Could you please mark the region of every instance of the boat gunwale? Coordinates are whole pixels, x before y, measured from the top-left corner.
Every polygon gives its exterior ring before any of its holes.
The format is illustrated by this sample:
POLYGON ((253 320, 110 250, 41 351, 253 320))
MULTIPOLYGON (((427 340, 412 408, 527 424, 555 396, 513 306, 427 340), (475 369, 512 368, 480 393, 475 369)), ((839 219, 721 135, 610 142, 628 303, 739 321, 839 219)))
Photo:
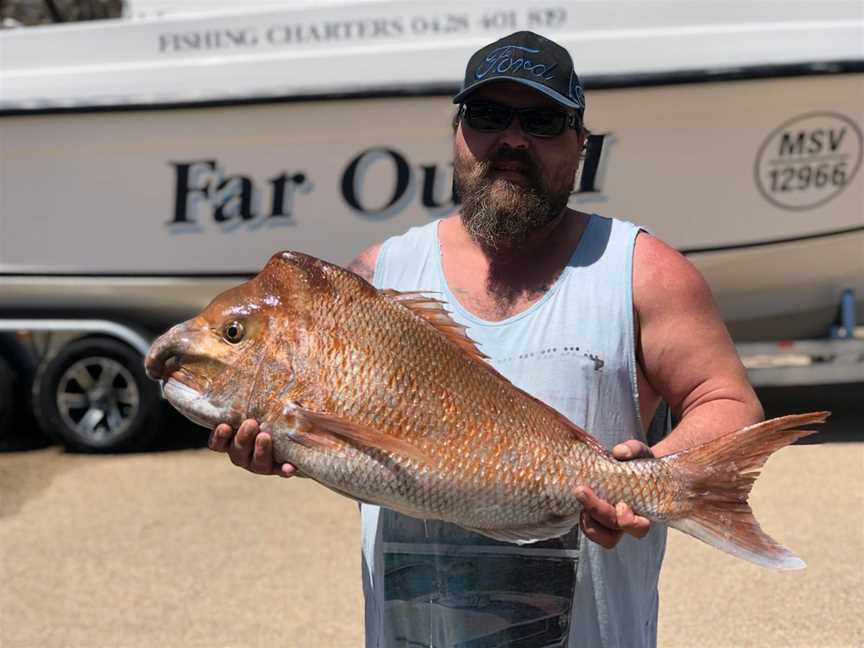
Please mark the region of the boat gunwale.
MULTIPOLYGON (((219 108, 305 102, 384 99, 391 98, 451 97, 461 89, 458 83, 430 82, 395 86, 379 86, 330 92, 254 94, 243 96, 228 96, 197 99, 161 99, 157 97, 150 101, 132 100, 128 102, 98 103, 88 99, 74 106, 66 102, 60 105, 53 101, 34 107, 35 100, 27 100, 28 106, 16 106, 22 102, 0 102, 0 117, 88 113, 157 111, 219 108)), ((864 72, 864 59, 840 59, 807 62, 677 70, 657 72, 587 75, 582 79, 586 90, 604 90, 685 85, 802 77, 816 77, 858 74, 864 72)))

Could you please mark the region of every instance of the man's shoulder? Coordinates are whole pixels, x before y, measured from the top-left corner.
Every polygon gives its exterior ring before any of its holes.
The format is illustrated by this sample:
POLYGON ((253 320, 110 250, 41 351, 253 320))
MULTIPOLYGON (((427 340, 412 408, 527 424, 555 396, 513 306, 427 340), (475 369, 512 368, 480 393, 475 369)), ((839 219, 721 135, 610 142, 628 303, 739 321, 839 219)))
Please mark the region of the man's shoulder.
POLYGON ((348 265, 348 269, 372 282, 376 265, 383 248, 387 247, 391 254, 395 248, 397 252, 401 249, 410 258, 415 257, 417 252, 420 248, 428 248, 435 240, 435 232, 439 221, 437 220, 425 224, 413 227, 399 234, 390 237, 384 241, 370 246, 364 250, 348 265))
POLYGON ((382 243, 377 243, 363 250, 347 267, 347 269, 362 277, 371 283, 373 278, 375 267, 382 243))
POLYGON ((684 301, 711 299, 710 288, 699 270, 686 257, 664 241, 643 230, 636 237, 633 256, 633 290, 635 306, 639 312, 655 307, 672 308, 684 301))
POLYGON ((655 277, 671 276, 678 274, 691 275, 695 274, 701 276, 696 268, 686 257, 673 247, 661 239, 642 229, 636 237, 634 247, 634 270, 655 277))
POLYGON ((594 212, 584 212, 570 209, 571 218, 570 223, 572 228, 576 231, 589 233, 590 238, 604 247, 614 239, 616 246, 621 246, 622 250, 632 251, 633 240, 640 234, 647 233, 645 227, 636 222, 625 219, 594 212))

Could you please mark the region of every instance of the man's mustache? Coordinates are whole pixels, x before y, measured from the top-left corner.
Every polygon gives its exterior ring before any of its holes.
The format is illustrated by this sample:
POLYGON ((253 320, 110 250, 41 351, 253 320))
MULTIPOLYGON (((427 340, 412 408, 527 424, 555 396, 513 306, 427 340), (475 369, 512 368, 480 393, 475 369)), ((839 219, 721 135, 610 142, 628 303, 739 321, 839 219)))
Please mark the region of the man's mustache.
POLYGON ((496 164, 503 163, 519 163, 524 169, 525 174, 535 183, 539 180, 536 165, 528 152, 520 149, 506 148, 501 148, 493 153, 491 157, 480 163, 481 177, 488 180, 493 171, 496 164))
POLYGON ((489 161, 493 165, 497 163, 515 162, 523 165, 528 168, 534 168, 534 162, 528 152, 520 149, 506 148, 499 148, 493 155, 489 161))

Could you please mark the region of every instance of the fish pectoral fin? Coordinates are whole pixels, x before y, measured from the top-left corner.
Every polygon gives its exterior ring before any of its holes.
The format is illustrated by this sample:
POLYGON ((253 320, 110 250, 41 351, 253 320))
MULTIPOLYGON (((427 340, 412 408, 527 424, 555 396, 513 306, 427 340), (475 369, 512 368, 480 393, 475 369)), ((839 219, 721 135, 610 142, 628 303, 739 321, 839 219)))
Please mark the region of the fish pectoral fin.
POLYGON ((468 530, 501 541, 510 542, 519 545, 529 544, 559 537, 569 532, 579 521, 579 515, 571 517, 561 517, 557 516, 537 525, 499 529, 481 529, 464 527, 468 530))
POLYGON ((297 442, 305 445, 338 450, 340 439, 353 444, 385 451, 389 453, 412 459, 423 464, 430 464, 429 457, 414 445, 402 439, 378 432, 335 416, 308 410, 292 402, 283 409, 283 414, 287 417, 293 417, 295 434, 291 437, 297 442))

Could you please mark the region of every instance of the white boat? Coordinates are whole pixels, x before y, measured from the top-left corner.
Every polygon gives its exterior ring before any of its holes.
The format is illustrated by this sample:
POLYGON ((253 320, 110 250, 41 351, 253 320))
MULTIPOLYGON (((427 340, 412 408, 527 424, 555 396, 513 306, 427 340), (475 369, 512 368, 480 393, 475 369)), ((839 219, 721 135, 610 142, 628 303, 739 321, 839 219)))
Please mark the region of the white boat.
POLYGON ((272 251, 291 247, 344 264, 364 246, 454 209, 450 187, 450 98, 457 89, 470 52, 499 35, 523 27, 546 33, 570 49, 586 85, 593 149, 571 205, 639 222, 689 256, 707 276, 736 339, 769 339, 824 334, 834 317, 844 287, 864 298, 864 180, 860 171, 864 114, 864 18, 858 1, 669 3, 649 0, 613 3, 587 1, 546 3, 295 2, 278 11, 196 14, 0 31, 0 308, 31 311, 70 309, 117 313, 150 326, 195 310, 222 286, 259 269, 272 251))
POLYGON ((147 336, 197 311, 217 292, 259 270, 272 252, 292 248, 343 264, 370 244, 454 210, 451 183, 451 103, 471 52, 504 34, 523 28, 543 33, 569 48, 586 88, 591 148, 570 205, 639 223, 689 256, 707 278, 736 341, 823 336, 834 321, 844 289, 855 291, 857 316, 864 319, 864 174, 861 170, 864 115, 864 9, 858 0, 674 2, 651 0, 491 3, 327 0, 283 3, 283 7, 239 12, 167 13, 159 17, 0 30, 0 311, 8 318, 99 318, 133 324, 147 336))

